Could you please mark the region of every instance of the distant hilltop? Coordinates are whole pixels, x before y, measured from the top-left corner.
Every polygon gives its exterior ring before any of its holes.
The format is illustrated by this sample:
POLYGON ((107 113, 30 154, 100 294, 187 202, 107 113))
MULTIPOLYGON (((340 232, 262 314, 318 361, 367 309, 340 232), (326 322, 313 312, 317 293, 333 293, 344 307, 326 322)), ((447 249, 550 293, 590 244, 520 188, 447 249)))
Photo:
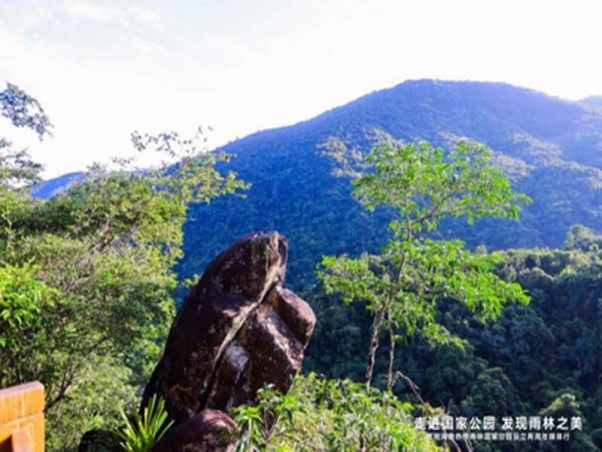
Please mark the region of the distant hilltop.
POLYGON ((75 183, 84 179, 84 172, 72 172, 43 182, 32 189, 32 195, 37 198, 48 199, 58 194, 71 187, 75 183))

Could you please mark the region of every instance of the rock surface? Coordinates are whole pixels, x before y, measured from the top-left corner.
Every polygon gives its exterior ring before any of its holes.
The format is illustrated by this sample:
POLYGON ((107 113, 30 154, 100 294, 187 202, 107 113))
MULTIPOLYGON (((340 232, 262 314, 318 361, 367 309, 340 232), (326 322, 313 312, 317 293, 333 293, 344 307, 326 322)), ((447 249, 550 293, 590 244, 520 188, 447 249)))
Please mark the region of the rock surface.
POLYGON ((283 288, 287 258, 287 243, 284 237, 275 232, 249 234, 217 256, 209 265, 198 283, 191 291, 174 322, 167 341, 163 357, 157 366, 143 396, 142 409, 153 394, 159 394, 165 401, 167 411, 176 424, 170 435, 187 427, 189 434, 205 427, 209 414, 215 410, 228 411, 231 407, 253 402, 258 389, 270 382, 283 393, 287 392, 301 364, 304 351, 312 334, 316 319, 309 305, 290 291, 283 288))
POLYGON ((120 440, 113 432, 100 430, 92 430, 85 433, 80 441, 78 448, 78 452, 121 452, 123 449, 120 444, 120 440))
POLYGON ((233 435, 236 425, 232 419, 222 411, 206 409, 183 422, 173 429, 157 444, 152 448, 153 452, 193 452, 216 451, 234 451, 236 440, 233 435))

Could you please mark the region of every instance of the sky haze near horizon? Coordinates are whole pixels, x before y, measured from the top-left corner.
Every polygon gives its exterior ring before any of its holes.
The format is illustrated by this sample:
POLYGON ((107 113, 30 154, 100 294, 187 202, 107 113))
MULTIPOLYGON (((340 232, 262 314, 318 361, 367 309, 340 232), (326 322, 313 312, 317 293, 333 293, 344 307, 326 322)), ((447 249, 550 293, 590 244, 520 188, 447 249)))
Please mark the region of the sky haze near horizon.
POLYGON ((169 130, 191 135, 200 124, 216 129, 209 139, 213 147, 260 130, 287 125, 309 118, 368 93, 412 79, 496 81, 534 89, 550 95, 573 100, 602 93, 602 65, 597 62, 597 46, 602 40, 602 28, 598 24, 598 4, 589 0, 562 1, 426 0, 415 2, 397 0, 254 0, 173 0, 169 2, 154 0, 48 0, 0 1, 0 90, 10 81, 39 99, 55 126, 54 137, 39 143, 33 135, 9 130, 8 122, 0 122, 0 135, 8 135, 19 144, 29 145, 33 157, 46 165, 45 178, 81 169, 95 161, 107 162, 109 157, 134 154, 128 138, 131 130, 154 133, 169 130))

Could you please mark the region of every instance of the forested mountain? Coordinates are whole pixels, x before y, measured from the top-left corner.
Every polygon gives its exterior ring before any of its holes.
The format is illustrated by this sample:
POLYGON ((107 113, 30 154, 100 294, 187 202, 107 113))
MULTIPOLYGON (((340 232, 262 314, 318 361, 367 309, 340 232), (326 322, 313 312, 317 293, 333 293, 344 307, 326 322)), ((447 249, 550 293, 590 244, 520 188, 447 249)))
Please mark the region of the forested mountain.
MULTIPOLYGON (((332 135, 367 152, 376 139, 374 131, 378 130, 404 141, 425 140, 443 147, 464 136, 482 143, 494 150, 496 163, 508 172, 516 190, 524 192, 533 198, 533 203, 522 212, 520 223, 506 220, 485 220, 468 230, 463 223, 445 225, 443 234, 462 237, 471 246, 484 245, 490 248, 560 246, 570 225, 579 223, 600 231, 602 213, 602 112, 585 102, 571 102, 526 89, 499 83, 449 82, 421 80, 406 82, 393 88, 375 92, 296 125, 259 132, 224 146, 223 150, 235 156, 227 166, 252 185, 244 200, 233 197, 218 199, 208 206, 193 207, 185 228, 185 256, 179 267, 180 276, 186 277, 201 272, 208 260, 235 239, 253 230, 277 229, 288 237, 291 243, 290 282, 298 290, 313 281, 313 267, 323 254, 357 253, 362 250, 374 250, 384 243, 387 235, 387 211, 369 213, 350 197, 350 182, 332 176, 333 164, 319 148, 332 135)), ((46 197, 64 184, 51 180, 40 186, 35 194, 46 197)))
POLYGON ((588 106, 551 97, 533 91, 504 84, 421 80, 407 82, 393 88, 373 93, 307 121, 288 127, 260 132, 229 144, 223 149, 236 156, 229 165, 246 181, 252 184, 245 200, 226 198, 216 200, 212 205, 194 208, 185 229, 185 256, 179 271, 184 277, 201 271, 205 262, 219 250, 236 238, 252 230, 278 229, 291 241, 290 282, 299 289, 311 281, 315 264, 323 254, 357 253, 362 250, 375 250, 386 241, 387 212, 369 213, 350 197, 350 180, 333 178, 332 164, 319 147, 330 136, 340 137, 350 144, 367 151, 373 143, 373 130, 377 129, 405 141, 426 140, 443 147, 459 137, 467 137, 484 143, 496 153, 495 160, 512 178, 515 189, 526 193, 533 198, 533 203, 522 211, 520 223, 507 220, 483 220, 470 230, 460 223, 443 228, 449 235, 462 237, 472 246, 485 245, 490 249, 515 247, 560 246, 570 225, 579 223, 600 231, 602 213, 602 113, 588 106))
POLYGON ((84 176, 84 172, 71 172, 47 181, 33 188, 32 193, 34 197, 45 199, 48 199, 59 194, 72 186, 75 182, 83 180, 84 176))

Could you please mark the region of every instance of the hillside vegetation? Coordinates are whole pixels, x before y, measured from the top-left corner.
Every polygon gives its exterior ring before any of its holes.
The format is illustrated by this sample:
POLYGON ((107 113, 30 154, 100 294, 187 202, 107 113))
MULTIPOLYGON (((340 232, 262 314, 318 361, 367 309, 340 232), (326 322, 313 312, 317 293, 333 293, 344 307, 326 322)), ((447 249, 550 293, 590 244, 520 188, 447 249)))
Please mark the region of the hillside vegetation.
POLYGON ((404 83, 393 88, 373 93, 307 121, 288 127, 261 132, 229 144, 223 148, 234 156, 230 167, 251 185, 244 201, 231 198, 220 199, 207 206, 192 207, 185 228, 184 257, 177 271, 182 275, 189 276, 200 271, 212 256, 239 236, 254 230, 280 230, 291 242, 290 283, 298 290, 314 282, 314 267, 323 254, 359 253, 365 250, 376 251, 388 241, 387 225, 391 217, 386 208, 370 214, 351 198, 351 184, 332 175, 333 163, 324 154, 321 146, 331 137, 337 137, 366 153, 378 140, 380 131, 396 139, 411 142, 422 140, 449 148, 462 136, 484 144, 494 152, 494 162, 505 170, 513 182, 514 189, 531 197, 534 202, 523 210, 520 221, 484 219, 468 230, 464 222, 445 224, 440 228, 442 236, 463 238, 471 248, 483 244, 489 249, 524 247, 560 247, 570 226, 579 223, 602 233, 602 113, 581 104, 550 97, 533 91, 502 84, 463 82, 440 82, 425 80, 404 83))
MULTIPOLYGON (((0 352, 2 385, 39 377, 48 387, 50 444, 57 448, 73 448, 79 435, 89 427, 118 427, 117 408, 134 402, 162 345, 175 306, 186 293, 185 280, 200 272, 217 253, 249 231, 275 229, 287 236, 290 247, 287 281, 313 306, 319 320, 304 362, 304 373, 287 397, 265 390, 259 405, 238 411, 240 448, 254 450, 270 447, 311 449, 315 443, 328 450, 368 450, 401 447, 435 450, 437 445, 411 425, 424 416, 494 417, 548 417, 579 420, 569 442, 463 441, 460 447, 478 450, 600 450, 602 441, 602 113, 590 102, 574 103, 504 84, 422 80, 377 92, 293 126, 260 132, 223 147, 232 157, 185 158, 181 164, 150 174, 130 172, 75 174, 34 187, 34 200, 27 193, 37 179, 40 167, 2 141, 0 167, 0 352), (215 197, 245 188, 245 197, 215 197), (347 157, 331 152, 333 142, 347 157)), ((15 115, 14 126, 32 128, 42 136, 50 123, 23 122, 15 115)), ((438 441, 438 446, 454 448, 458 441, 438 441)), ((151 144, 153 137, 138 136, 138 143, 151 144)), ((173 139, 161 134, 154 142, 173 139)), ((47 119, 42 111, 32 119, 47 119)))

